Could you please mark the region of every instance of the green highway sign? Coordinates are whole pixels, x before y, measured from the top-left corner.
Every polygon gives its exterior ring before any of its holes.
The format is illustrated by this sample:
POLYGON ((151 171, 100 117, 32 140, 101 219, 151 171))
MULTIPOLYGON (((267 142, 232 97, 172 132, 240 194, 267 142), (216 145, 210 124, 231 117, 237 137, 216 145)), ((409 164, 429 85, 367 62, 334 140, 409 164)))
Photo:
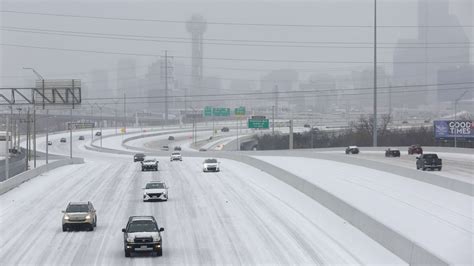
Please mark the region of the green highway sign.
POLYGON ((268 129, 269 127, 269 119, 256 120, 254 119, 248 119, 248 128, 253 128, 268 129))
POLYGON ((245 116, 246 112, 246 111, 245 107, 237 107, 239 108, 235 108, 234 111, 234 115, 239 116, 245 116))
POLYGON ((230 108, 213 108, 213 116, 230 116, 230 108))
POLYGON ((206 106, 204 109, 204 115, 205 117, 210 116, 214 115, 213 114, 213 108, 210 106, 206 106))

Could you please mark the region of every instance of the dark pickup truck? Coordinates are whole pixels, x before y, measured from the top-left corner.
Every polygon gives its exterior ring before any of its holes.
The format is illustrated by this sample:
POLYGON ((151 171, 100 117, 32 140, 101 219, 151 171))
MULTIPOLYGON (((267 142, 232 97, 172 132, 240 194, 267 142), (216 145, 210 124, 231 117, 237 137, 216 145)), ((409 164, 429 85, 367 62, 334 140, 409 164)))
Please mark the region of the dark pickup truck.
POLYGON ((417 158, 416 165, 417 169, 421 169, 424 171, 427 169, 432 169, 432 170, 436 169, 441 172, 442 166, 442 159, 438 158, 437 154, 423 154, 418 157, 417 158))

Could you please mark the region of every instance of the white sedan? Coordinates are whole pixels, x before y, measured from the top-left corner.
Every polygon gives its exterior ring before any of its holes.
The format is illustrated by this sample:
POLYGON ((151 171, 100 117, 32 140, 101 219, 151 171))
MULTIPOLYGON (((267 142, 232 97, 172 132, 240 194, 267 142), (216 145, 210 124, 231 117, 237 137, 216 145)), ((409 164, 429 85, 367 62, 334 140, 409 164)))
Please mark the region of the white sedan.
POLYGON ((152 200, 162 200, 167 201, 168 199, 168 188, 164 181, 153 181, 148 183, 147 183, 144 189, 143 198, 144 202, 152 200))
POLYGON ((220 163, 216 160, 218 159, 206 159, 203 163, 203 172, 208 172, 210 171, 215 172, 219 172, 220 170, 220 163))

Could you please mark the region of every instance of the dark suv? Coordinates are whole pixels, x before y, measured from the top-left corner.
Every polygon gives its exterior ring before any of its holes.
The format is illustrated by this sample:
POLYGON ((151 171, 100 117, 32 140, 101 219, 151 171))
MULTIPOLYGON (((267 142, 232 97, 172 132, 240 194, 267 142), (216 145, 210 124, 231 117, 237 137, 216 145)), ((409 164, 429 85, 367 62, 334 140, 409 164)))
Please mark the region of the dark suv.
POLYGON ((145 160, 145 154, 139 153, 137 154, 135 154, 134 157, 134 162, 140 161, 140 162, 145 160))
POLYGON ((162 256, 162 239, 161 234, 164 230, 164 228, 158 226, 157 222, 153 216, 130 216, 127 223, 126 228, 121 229, 124 234, 124 249, 125 257, 130 257, 132 252, 156 252, 156 256, 162 256))

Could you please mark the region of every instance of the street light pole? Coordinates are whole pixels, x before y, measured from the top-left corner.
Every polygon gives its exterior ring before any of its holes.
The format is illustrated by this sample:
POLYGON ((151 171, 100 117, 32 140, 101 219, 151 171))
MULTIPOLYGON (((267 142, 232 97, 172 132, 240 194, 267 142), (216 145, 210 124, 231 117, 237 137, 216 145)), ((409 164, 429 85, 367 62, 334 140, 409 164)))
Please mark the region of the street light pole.
MULTIPOLYGON (((462 99, 462 97, 469 91, 467 90, 463 92, 463 94, 455 100, 454 105, 454 118, 455 122, 457 121, 457 106, 458 102, 462 99)), ((454 147, 457 148, 457 129, 456 124, 455 125, 454 143, 454 147)))
POLYGON ((378 133, 377 124, 377 0, 374 0, 374 52, 374 71, 373 84, 374 88, 373 101, 373 111, 374 115, 373 130, 373 146, 377 148, 377 137, 378 133))

